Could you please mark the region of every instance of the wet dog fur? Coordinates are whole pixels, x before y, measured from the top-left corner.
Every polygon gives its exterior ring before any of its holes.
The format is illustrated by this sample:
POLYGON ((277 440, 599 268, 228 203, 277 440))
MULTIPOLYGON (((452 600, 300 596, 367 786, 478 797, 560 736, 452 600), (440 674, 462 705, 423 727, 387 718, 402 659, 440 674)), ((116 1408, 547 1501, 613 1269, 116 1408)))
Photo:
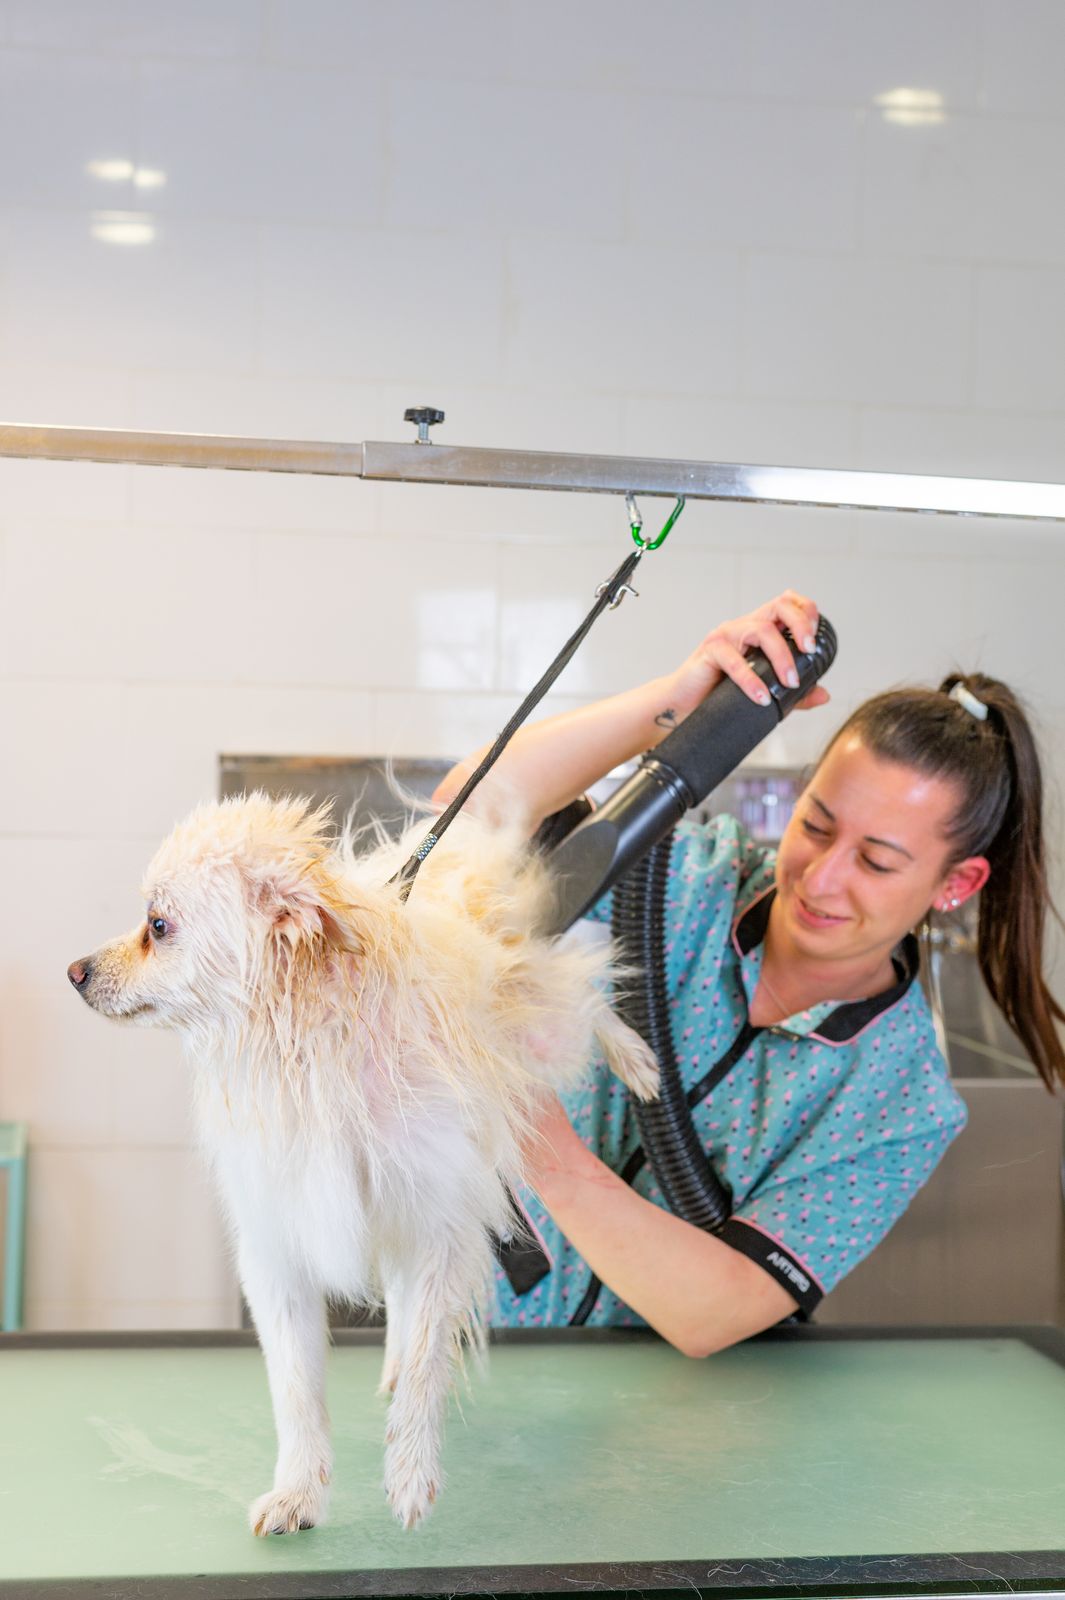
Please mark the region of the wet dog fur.
POLYGON ((597 1042, 620 1079, 641 1099, 657 1093, 657 1067, 649 1048, 608 1009, 609 950, 541 936, 550 891, 548 871, 515 830, 460 818, 425 862, 406 904, 388 880, 426 830, 363 852, 332 836, 328 813, 257 794, 197 809, 163 844, 146 873, 144 922, 69 968, 70 979, 91 1007, 111 1019, 177 1030, 193 1060, 196 1121, 233 1233, 239 1274, 266 1359, 278 1441, 274 1486, 249 1508, 258 1534, 293 1532, 323 1521, 333 1465, 323 1379, 327 1344, 325 1296, 386 1306, 387 1329, 381 1392, 390 1394, 385 1441, 385 1490, 395 1516, 408 1528, 426 1517, 441 1485, 440 1440, 447 1399, 465 1348, 479 1347, 493 1264, 490 1235, 511 1223, 506 1186, 521 1182, 522 1149, 544 1093, 578 1081, 597 1042))

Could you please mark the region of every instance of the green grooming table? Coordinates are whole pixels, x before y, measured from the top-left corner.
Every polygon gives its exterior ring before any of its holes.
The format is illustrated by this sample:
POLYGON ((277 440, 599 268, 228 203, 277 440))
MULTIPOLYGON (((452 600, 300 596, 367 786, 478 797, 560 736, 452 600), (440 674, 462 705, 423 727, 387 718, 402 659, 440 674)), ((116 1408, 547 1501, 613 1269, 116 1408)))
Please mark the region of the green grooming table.
POLYGON ((381 1491, 384 1402, 373 1395, 382 1352, 378 1333, 340 1332, 330 1359, 329 1396, 338 1453, 330 1520, 324 1528, 260 1541, 246 1529, 246 1504, 270 1485, 274 1438, 263 1362, 249 1335, 0 1336, 0 1596, 31 1600, 93 1596, 104 1600, 312 1600, 345 1596, 620 1594, 732 1597, 1065 1594, 1065 1335, 1055 1329, 856 1329, 788 1328, 697 1363, 647 1334, 592 1330, 506 1334, 492 1345, 489 1368, 453 1403, 445 1443, 445 1491, 426 1526, 407 1534, 392 1522, 381 1491))

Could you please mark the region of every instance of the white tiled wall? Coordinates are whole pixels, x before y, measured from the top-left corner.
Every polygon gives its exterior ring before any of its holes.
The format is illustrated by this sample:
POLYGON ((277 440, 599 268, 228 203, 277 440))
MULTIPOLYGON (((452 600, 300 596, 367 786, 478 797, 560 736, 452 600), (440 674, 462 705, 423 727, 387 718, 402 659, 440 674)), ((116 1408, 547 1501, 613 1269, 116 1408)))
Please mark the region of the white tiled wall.
MULTIPOLYGON (((1065 480, 1065 226, 1058 194, 1065 155, 1065 8, 1050 0, 478 0, 181 0, 0 0, 0 415, 9 420, 338 440, 409 437, 403 407, 428 400, 449 411, 441 439, 489 445, 1065 480), (941 94, 940 119, 912 126, 886 120, 876 98, 901 87, 941 94), (103 213, 132 213, 152 240, 119 246, 93 236, 103 213), (91 175, 100 159, 166 178, 152 186, 91 175)), ((460 754, 495 733, 627 547, 626 516, 615 500, 68 464, 0 462, 0 1114, 32 1127, 28 1316, 34 1326, 218 1325, 236 1314, 227 1250, 189 1139, 184 1068, 172 1039, 111 1028, 86 1013, 65 984, 66 962, 136 920, 139 868, 174 817, 215 789, 220 751, 460 754)), ((789 584, 815 594, 842 636, 832 712, 789 721, 768 747, 775 760, 807 759, 850 705, 892 681, 934 678, 956 661, 998 671, 1031 696, 1059 779, 1065 706, 1059 642, 1065 530, 1032 524, 693 504, 624 607, 599 625, 552 703, 567 706, 668 669, 714 621, 789 584)))

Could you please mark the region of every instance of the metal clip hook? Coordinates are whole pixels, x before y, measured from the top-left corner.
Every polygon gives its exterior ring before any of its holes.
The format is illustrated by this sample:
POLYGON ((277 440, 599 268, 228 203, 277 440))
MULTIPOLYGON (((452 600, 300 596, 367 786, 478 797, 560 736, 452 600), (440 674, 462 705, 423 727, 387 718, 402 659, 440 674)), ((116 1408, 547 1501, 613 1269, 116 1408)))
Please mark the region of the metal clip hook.
MULTIPOLYGON (((626 583, 621 585, 613 600, 609 602, 607 609, 612 611, 618 608, 627 593, 639 598, 639 592, 626 583)), ((610 587, 610 579, 599 584, 595 591, 596 598, 601 595, 610 587)))

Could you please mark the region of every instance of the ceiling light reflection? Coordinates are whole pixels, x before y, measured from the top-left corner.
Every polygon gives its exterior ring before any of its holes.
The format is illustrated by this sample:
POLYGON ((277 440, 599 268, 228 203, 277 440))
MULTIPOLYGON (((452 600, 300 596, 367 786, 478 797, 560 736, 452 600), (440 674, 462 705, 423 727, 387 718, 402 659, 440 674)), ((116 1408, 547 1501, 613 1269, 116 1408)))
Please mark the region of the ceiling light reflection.
POLYGON ((161 169, 135 165, 129 158, 96 158, 87 163, 86 170, 93 178, 112 183, 131 181, 137 189, 151 189, 165 186, 168 175, 161 169))
POLYGON ((907 126, 939 124, 946 120, 946 109, 943 96, 939 91, 900 87, 875 96, 874 103, 881 109, 884 120, 898 125, 907 126))
POLYGON ((141 212, 93 212, 90 232, 93 238, 101 242, 124 245, 142 245, 152 242, 155 237, 155 226, 151 217, 141 212))
POLYGON ((132 161, 122 158, 101 158, 88 162, 86 170, 90 175, 103 181, 114 182, 127 180, 134 174, 134 165, 132 161))

